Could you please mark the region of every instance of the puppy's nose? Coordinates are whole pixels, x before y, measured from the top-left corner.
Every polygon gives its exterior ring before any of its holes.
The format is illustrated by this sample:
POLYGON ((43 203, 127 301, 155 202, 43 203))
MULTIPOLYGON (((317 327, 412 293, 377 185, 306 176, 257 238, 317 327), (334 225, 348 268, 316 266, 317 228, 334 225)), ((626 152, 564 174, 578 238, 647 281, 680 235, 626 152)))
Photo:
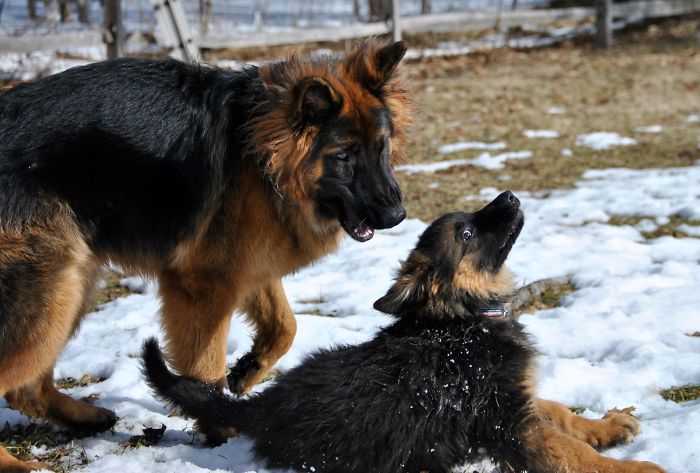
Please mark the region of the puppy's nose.
POLYGON ((520 205, 520 199, 519 199, 510 191, 506 191, 503 193, 505 197, 511 205, 520 205))
POLYGON ((520 203, 519 199, 509 190, 507 190, 501 194, 500 198, 510 206, 519 207, 520 203))

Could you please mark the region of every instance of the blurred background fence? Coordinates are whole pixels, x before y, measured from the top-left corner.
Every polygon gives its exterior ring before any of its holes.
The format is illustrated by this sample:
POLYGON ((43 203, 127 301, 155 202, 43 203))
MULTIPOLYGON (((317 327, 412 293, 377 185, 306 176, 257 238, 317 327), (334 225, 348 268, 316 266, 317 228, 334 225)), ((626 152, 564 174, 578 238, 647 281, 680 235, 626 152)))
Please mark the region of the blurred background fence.
MULTIPOLYGON (((400 26, 401 30, 410 32, 505 28, 530 24, 545 24, 564 19, 578 20, 595 16, 598 7, 598 24, 603 36, 600 41, 605 42, 605 35, 609 36, 613 18, 653 18, 700 11, 700 0, 645 0, 613 2, 609 0, 296 0, 180 0, 196 47, 221 48, 308 42, 313 41, 335 41, 364 36, 390 33, 400 26), (400 5, 396 13, 392 4, 400 5)), ((126 46, 114 54, 155 49, 168 43, 163 26, 156 21, 153 0, 0 0, 0 52, 28 52, 36 50, 100 45, 124 38, 126 46), (105 18, 105 12, 113 11, 115 5, 121 9, 121 19, 105 18), (104 26, 115 21, 120 34, 104 26)))

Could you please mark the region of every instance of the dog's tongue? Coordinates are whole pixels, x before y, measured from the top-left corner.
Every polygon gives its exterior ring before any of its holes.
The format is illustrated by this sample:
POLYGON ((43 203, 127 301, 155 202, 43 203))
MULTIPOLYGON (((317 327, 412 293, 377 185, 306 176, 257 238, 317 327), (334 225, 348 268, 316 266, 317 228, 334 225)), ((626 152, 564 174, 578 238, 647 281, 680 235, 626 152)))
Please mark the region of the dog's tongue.
POLYGON ((363 222, 352 228, 345 227, 346 231, 351 237, 357 241, 362 242, 368 241, 372 238, 374 234, 374 230, 363 222))

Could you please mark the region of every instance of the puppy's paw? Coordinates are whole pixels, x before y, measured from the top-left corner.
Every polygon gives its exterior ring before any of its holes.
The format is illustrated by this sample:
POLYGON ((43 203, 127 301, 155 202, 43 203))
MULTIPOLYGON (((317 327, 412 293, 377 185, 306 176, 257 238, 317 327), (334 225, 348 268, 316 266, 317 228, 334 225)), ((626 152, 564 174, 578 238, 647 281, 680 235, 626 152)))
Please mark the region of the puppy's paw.
POLYGON ((631 442, 634 436, 640 434, 640 423, 638 419, 631 414, 636 409, 633 407, 627 407, 623 409, 614 408, 608 411, 601 421, 599 432, 597 432, 598 447, 609 447, 620 444, 626 444, 631 442))
POLYGON ((240 358, 227 376, 227 382, 230 391, 239 397, 249 392, 264 375, 261 365, 256 355, 252 353, 248 353, 240 358))
POLYGON ((623 467, 621 471, 624 473, 667 473, 665 469, 651 462, 643 461, 624 461, 622 463, 623 467))

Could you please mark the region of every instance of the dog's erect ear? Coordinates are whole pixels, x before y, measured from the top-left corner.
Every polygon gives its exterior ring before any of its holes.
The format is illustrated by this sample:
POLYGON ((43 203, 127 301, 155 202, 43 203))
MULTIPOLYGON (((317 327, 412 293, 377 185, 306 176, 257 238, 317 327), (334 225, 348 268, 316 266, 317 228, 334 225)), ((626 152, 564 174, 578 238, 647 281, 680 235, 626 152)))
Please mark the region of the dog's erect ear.
POLYGON ((374 91, 379 89, 390 80, 399 63, 405 54, 407 49, 406 44, 402 41, 386 44, 369 41, 361 44, 358 48, 346 57, 345 62, 345 66, 349 72, 361 83, 369 89, 374 91))
POLYGON ((379 49, 375 54, 374 62, 377 73, 377 77, 378 85, 381 85, 388 81, 397 67, 407 50, 406 42, 399 41, 392 44, 389 44, 379 49))
POLYGON ((331 118, 337 114, 341 107, 341 99, 330 84, 325 80, 319 77, 304 78, 296 84, 293 91, 293 96, 294 106, 291 117, 294 124, 319 124, 331 118))

